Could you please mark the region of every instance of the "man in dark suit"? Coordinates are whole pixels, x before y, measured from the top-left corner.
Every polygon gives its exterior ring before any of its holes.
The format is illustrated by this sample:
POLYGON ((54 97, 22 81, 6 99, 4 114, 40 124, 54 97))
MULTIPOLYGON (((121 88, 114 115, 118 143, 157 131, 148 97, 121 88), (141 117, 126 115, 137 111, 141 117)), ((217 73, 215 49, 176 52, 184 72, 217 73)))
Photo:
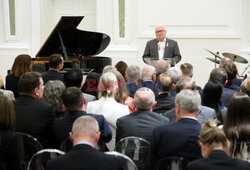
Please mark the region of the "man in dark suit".
POLYGON ((158 95, 158 87, 156 83, 155 68, 152 66, 147 65, 143 67, 141 75, 142 81, 142 87, 146 87, 150 89, 154 92, 156 98, 158 95))
POLYGON ((47 162, 47 170, 78 170, 82 169, 87 170, 122 170, 124 167, 124 162, 120 158, 105 154, 100 152, 96 150, 97 144, 101 133, 99 129, 97 121, 93 118, 89 116, 82 116, 75 120, 72 128, 72 132, 70 132, 70 138, 73 143, 74 148, 69 152, 64 155, 58 157, 47 162))
POLYGON ((174 123, 158 127, 153 130, 152 139, 150 149, 148 156, 148 160, 146 165, 147 169, 152 170, 154 163, 155 163, 163 158, 168 157, 175 156, 182 157, 189 160, 193 160, 201 158, 201 151, 197 141, 198 141, 198 136, 201 130, 201 126, 197 119, 198 114, 200 110, 201 100, 200 96, 198 92, 186 89, 176 95, 176 116, 178 121, 174 123))
POLYGON ((98 141, 101 150, 104 151, 108 151, 107 147, 105 143, 107 143, 111 140, 112 136, 112 132, 108 124, 103 116, 104 115, 100 115, 88 114, 85 111, 85 107, 86 101, 79 88, 73 87, 69 87, 63 92, 62 97, 63 104, 65 109, 68 113, 63 117, 56 119, 54 123, 54 132, 57 140, 59 144, 63 142, 69 135, 70 130, 71 131, 73 123, 78 117, 83 116, 89 115, 97 120, 100 128, 101 136, 99 142, 98 141))
POLYGON ((154 109, 152 110, 158 113, 163 113, 174 108, 175 106, 175 98, 172 96, 170 94, 171 89, 174 88, 173 84, 173 80, 169 73, 164 72, 166 73, 161 73, 159 76, 159 81, 157 81, 159 85, 159 93, 157 97, 156 98, 157 103, 154 109))
POLYGON ((126 77, 126 83, 128 84, 126 84, 128 92, 129 92, 129 96, 133 98, 134 98, 134 97, 136 90, 140 88, 141 87, 140 83, 140 79, 141 73, 140 67, 136 66, 129 66, 126 70, 125 75, 126 73, 125 79, 126 77))
POLYGON ((144 87, 137 90, 135 96, 135 103, 137 111, 132 113, 129 115, 124 116, 118 119, 116 125, 117 125, 116 136, 116 143, 121 139, 125 137, 132 136, 142 137, 143 138, 149 141, 150 139, 154 128, 164 124, 166 124, 170 121, 168 119, 154 112, 152 112, 152 108, 155 103, 154 94, 149 88, 144 87))
POLYGON ((42 144, 44 148, 48 148, 55 147, 54 136, 52 127, 55 117, 53 110, 51 105, 40 101, 40 97, 42 99, 44 87, 43 80, 40 73, 36 72, 27 72, 21 76, 19 80, 19 84, 18 86, 20 97, 14 101, 15 110, 16 114, 16 132, 22 132, 27 133, 37 138, 42 144))
MULTIPOLYGON (((201 106, 201 109, 199 114, 198 115, 198 120, 202 125, 202 122, 206 121, 210 119, 217 119, 216 115, 215 110, 205 106, 201 106)), ((184 89, 197 90, 194 82, 190 77, 186 77, 179 80, 176 85, 176 92, 178 93, 182 90, 184 89)), ((170 122, 176 122, 176 119, 175 108, 172 109, 162 114, 164 116, 168 117, 170 120, 170 122)))
MULTIPOLYGON (((64 74, 64 78, 65 86, 68 87, 73 87, 73 86, 78 88, 81 89, 83 85, 83 74, 81 70, 79 69, 71 69, 64 74)), ((89 101, 93 101, 96 100, 96 97, 92 95, 85 93, 83 93, 83 94, 86 99, 86 105, 89 101)))
POLYGON ((223 86, 222 98, 221 96, 222 103, 225 107, 226 106, 228 105, 231 98, 236 92, 236 91, 224 87, 227 83, 228 79, 228 76, 225 70, 226 69, 220 68, 216 68, 211 71, 209 81, 217 82, 221 83, 222 87, 223 86))
POLYGON ((143 57, 144 59, 147 58, 164 59, 169 60, 169 64, 174 65, 180 61, 181 60, 181 56, 177 42, 173 40, 166 38, 166 29, 164 25, 160 25, 155 28, 156 39, 151 40, 147 42, 144 52, 143 57))
POLYGON ((62 56, 60 55, 62 54, 53 54, 50 56, 49 63, 49 70, 43 73, 42 72, 42 77, 45 85, 47 81, 52 80, 59 80, 63 82, 63 74, 59 73, 59 71, 63 68, 64 64, 64 61, 62 56))

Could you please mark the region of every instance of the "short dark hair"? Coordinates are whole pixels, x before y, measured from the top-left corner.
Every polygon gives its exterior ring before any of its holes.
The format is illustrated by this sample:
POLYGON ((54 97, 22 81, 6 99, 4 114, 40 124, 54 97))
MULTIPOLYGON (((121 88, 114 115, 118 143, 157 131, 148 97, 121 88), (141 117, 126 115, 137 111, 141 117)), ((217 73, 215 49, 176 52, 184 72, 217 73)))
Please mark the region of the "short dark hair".
POLYGON ((80 89, 76 87, 70 87, 68 88, 64 91, 62 95, 62 99, 63 103, 69 111, 75 111, 82 107, 83 105, 83 95, 80 89))
POLYGON ((228 64, 223 67, 225 70, 228 76, 228 81, 233 81, 233 80, 236 76, 238 71, 236 65, 233 63, 229 64, 228 64))
POLYGON ((183 75, 191 75, 193 72, 193 66, 189 63, 184 63, 182 64, 181 64, 180 68, 181 70, 183 75))
POLYGON ((81 70, 79 69, 71 69, 64 74, 64 78, 65 86, 68 87, 72 87, 72 86, 80 88, 81 86, 81 85, 83 78, 83 74, 81 70))
POLYGON ((19 79, 18 84, 18 90, 20 94, 24 93, 26 94, 30 94, 30 96, 35 88, 39 88, 40 84, 40 82, 39 78, 41 78, 41 74, 37 72, 28 72, 24 73, 19 79))
POLYGON ((210 80, 214 82, 218 82, 222 84, 223 85, 226 81, 228 78, 227 74, 225 70, 226 69, 220 68, 216 68, 212 70, 210 74, 210 80))
POLYGON ((60 54, 52 54, 49 59, 49 64, 50 68, 56 68, 54 69, 58 68, 59 64, 63 62, 62 57, 61 59, 62 55, 60 54))

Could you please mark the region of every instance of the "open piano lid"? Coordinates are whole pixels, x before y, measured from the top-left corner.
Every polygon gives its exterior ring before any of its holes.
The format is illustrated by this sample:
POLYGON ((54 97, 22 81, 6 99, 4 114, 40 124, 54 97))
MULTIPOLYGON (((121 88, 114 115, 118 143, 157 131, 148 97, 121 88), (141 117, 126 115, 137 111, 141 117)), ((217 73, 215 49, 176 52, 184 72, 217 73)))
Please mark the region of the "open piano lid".
MULTIPOLYGON (((53 54, 62 54, 63 52, 63 46, 65 46, 66 50, 66 54, 69 56, 89 56, 96 55, 100 53, 108 46, 110 42, 110 38, 107 34, 80 30, 76 28, 79 24, 83 18, 83 16, 62 16, 60 20, 55 27, 45 42, 36 55, 38 57, 47 57, 53 54), (60 40, 60 36, 61 34, 62 41, 60 40)), ((64 52, 64 56, 67 57, 65 54, 64 52)))

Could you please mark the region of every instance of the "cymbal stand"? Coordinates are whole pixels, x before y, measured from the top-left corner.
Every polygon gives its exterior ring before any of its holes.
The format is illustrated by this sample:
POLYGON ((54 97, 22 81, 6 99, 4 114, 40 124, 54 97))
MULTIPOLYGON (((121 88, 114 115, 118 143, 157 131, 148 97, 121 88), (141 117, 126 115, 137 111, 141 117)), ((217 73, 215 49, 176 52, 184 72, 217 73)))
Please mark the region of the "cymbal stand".
POLYGON ((215 53, 218 55, 214 55, 215 57, 215 69, 216 67, 217 62, 216 64, 216 62, 218 57, 216 56, 219 55, 219 52, 215 53))
POLYGON ((245 72, 246 72, 250 65, 250 63, 245 69, 241 75, 239 76, 242 77, 245 72))

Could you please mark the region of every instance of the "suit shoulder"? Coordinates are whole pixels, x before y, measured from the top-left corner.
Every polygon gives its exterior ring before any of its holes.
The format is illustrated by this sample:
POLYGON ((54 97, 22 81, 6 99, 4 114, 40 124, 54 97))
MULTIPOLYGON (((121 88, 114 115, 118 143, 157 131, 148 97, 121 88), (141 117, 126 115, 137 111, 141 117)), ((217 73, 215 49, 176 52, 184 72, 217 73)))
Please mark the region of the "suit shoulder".
POLYGON ((174 43, 177 43, 177 41, 174 41, 176 40, 166 38, 166 41, 174 43))

